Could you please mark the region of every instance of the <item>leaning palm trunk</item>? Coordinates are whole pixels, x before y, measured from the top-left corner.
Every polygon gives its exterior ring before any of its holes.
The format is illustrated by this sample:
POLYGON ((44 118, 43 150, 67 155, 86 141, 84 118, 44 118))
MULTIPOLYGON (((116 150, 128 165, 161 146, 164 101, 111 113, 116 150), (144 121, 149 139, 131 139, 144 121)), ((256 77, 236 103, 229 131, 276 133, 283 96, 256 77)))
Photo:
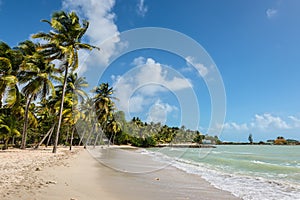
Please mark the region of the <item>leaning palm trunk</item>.
MULTIPOLYGON (((51 131, 46 144, 46 149, 49 145, 50 141, 52 137, 52 135, 54 131, 54 129, 51 131)), ((55 123, 55 125, 56 125, 56 124, 55 123)))
POLYGON ((104 133, 101 127, 100 128, 100 132, 98 133, 97 134, 94 144, 94 149, 98 140, 99 136, 101 136, 100 139, 100 140, 99 144, 102 145, 101 142, 102 140, 103 142, 103 137, 104 133))
POLYGON ((29 108, 33 95, 31 95, 27 100, 25 111, 25 114, 23 127, 22 136, 21 149, 25 149, 26 147, 27 130, 28 124, 28 116, 29 108))
POLYGON ((80 138, 80 140, 78 144, 80 146, 81 145, 86 132, 85 130, 80 138))
POLYGON ((96 139, 95 139, 93 147, 94 149, 97 143, 98 138, 100 134, 101 133, 97 133, 96 139))
POLYGON ((60 129, 62 121, 63 108, 65 93, 67 83, 68 67, 69 66, 66 66, 64 78, 62 93, 62 95, 60 107, 59 118, 57 130, 56 135, 55 142, 54 144, 52 153, 56 153, 57 152, 58 138, 59 140, 60 129))
POLYGON ((50 136, 48 135, 52 134, 52 133, 54 129, 56 124, 53 124, 53 125, 46 134, 43 138, 35 147, 35 149, 38 149, 41 144, 43 143, 45 139, 49 136, 50 139, 50 136))

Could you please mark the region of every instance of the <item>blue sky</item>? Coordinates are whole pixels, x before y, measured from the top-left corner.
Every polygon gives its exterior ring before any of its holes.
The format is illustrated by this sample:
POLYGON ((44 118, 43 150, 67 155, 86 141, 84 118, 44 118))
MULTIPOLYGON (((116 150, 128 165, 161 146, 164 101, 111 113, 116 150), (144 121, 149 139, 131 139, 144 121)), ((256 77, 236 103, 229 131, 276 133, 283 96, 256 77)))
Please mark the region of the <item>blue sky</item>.
POLYGON ((0 39, 12 46, 16 46, 20 42, 29 38, 31 34, 40 31, 49 31, 48 25, 39 21, 43 19, 49 19, 53 11, 62 9, 69 10, 76 10, 81 17, 90 20, 90 28, 84 40, 99 45, 102 50, 101 55, 96 52, 89 54, 81 52, 82 64, 80 71, 92 84, 103 81, 108 82, 116 87, 116 94, 119 98, 118 107, 126 112, 128 118, 138 116, 144 120, 160 121, 171 126, 178 126, 185 125, 189 128, 193 129, 197 128, 204 133, 215 130, 221 124, 210 124, 212 116, 212 97, 209 92, 209 82, 205 80, 212 72, 213 67, 216 67, 223 81, 226 97, 226 116, 222 132, 219 136, 222 140, 239 141, 247 141, 248 136, 251 132, 255 141, 271 139, 281 135, 287 138, 300 139, 300 14, 300 1, 294 0, 281 1, 271 0, 260 1, 232 0, 221 1, 217 0, 180 0, 176 1, 164 0, 33 0, 26 1, 10 0, 0 0, 0 23, 2 28, 0 32, 0 39), (117 54, 131 45, 129 41, 123 41, 122 35, 125 31, 142 27, 160 27, 174 30, 191 38, 201 45, 213 61, 209 64, 205 63, 202 56, 198 60, 193 57, 181 57, 176 54, 159 49, 142 49, 129 52, 123 55, 117 54), (103 42, 114 35, 108 42, 103 42), (193 107, 196 101, 198 108, 193 107), (195 94, 195 102, 191 95, 195 94), (185 106, 186 101, 189 106, 185 106))

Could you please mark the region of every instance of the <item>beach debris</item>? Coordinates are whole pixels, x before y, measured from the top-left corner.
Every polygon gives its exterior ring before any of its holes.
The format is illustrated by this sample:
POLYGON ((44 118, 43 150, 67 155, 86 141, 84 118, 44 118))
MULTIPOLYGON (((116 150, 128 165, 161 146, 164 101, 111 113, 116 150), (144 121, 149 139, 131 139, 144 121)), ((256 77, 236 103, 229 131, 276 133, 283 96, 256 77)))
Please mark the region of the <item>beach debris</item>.
POLYGON ((38 167, 34 170, 36 171, 40 171, 42 170, 38 167))
POLYGON ((46 181, 46 184, 56 184, 56 182, 54 181, 46 181))
POLYGON ((76 200, 78 199, 72 198, 69 200, 76 200))
POLYGON ((161 179, 157 177, 157 178, 154 179, 158 181, 161 179))

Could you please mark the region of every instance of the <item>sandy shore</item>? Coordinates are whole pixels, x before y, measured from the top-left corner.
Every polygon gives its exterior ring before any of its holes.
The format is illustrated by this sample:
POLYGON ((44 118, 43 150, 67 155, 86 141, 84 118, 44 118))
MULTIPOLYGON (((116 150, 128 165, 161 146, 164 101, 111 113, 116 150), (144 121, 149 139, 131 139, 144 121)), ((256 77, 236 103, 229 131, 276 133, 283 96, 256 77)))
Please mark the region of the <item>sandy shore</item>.
POLYGON ((173 167, 159 164, 148 157, 134 151, 117 149, 99 149, 93 152, 81 149, 70 153, 60 149, 59 154, 55 155, 46 150, 32 151, 12 152, 0 153, 1 164, 0 195, 4 195, 4 200, 20 199, 21 200, 92 200, 101 199, 110 200, 126 200, 179 199, 238 199, 229 193, 215 188, 198 176, 188 174, 173 167))
POLYGON ((50 177, 46 176, 49 169, 54 168, 60 167, 65 168, 68 166, 68 161, 74 159, 80 149, 76 149, 71 152, 66 148, 60 148, 58 154, 52 154, 52 148, 41 148, 38 150, 29 149, 25 150, 15 149, 11 149, 3 151, 0 151, 0 195, 2 200, 9 199, 32 199, 30 198, 23 198, 24 193, 29 196, 33 194, 38 190, 47 187, 52 184, 56 184, 55 180, 50 177))

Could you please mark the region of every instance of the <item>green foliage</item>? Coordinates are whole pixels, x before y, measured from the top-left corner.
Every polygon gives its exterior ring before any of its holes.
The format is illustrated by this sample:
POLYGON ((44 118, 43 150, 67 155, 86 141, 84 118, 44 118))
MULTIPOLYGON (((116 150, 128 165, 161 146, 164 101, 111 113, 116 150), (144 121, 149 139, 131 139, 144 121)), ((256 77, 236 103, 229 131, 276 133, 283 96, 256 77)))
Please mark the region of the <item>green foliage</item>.
POLYGON ((9 107, 8 109, 1 109, 0 112, 0 141, 2 140, 4 144, 5 145, 1 148, 3 149, 7 149, 9 141, 12 141, 12 143, 14 142, 13 140, 20 138, 21 135, 19 129, 20 123, 19 121, 15 119, 14 115, 12 115, 12 111, 9 107))
POLYGON ((138 147, 144 147, 144 148, 148 147, 152 147, 156 146, 156 141, 154 137, 150 136, 149 136, 145 138, 134 137, 130 138, 132 139, 130 140, 132 145, 138 147))
POLYGON ((250 144, 253 144, 253 138, 251 132, 248 137, 248 140, 250 144))
POLYGON ((196 135, 193 140, 195 143, 202 144, 202 140, 205 139, 205 136, 201 134, 199 134, 201 133, 197 131, 196 135))
MULTIPOLYGON (((27 141, 30 145, 38 143, 54 144, 55 148, 57 144, 82 144, 83 140, 104 143, 103 136, 108 139, 109 143, 122 144, 130 144, 140 147, 152 147, 162 143, 178 143, 195 142, 200 143, 205 137, 197 131, 186 129, 183 125, 181 128, 168 126, 153 122, 145 123, 139 118, 135 116, 131 121, 126 121, 124 112, 116 110, 114 92, 113 88, 107 83, 100 84, 93 90, 94 96, 89 98, 84 90, 88 85, 87 80, 74 72, 79 66, 78 50, 82 49, 91 50, 98 47, 80 42, 89 27, 88 21, 81 21, 75 12, 68 13, 59 11, 53 13, 51 20, 42 20, 50 25, 51 30, 47 33, 35 33, 32 38, 38 38, 45 41, 41 44, 27 40, 19 43, 17 47, 12 48, 4 42, 0 42, 0 141, 6 149, 10 142, 17 146, 21 143, 21 132, 23 133, 22 146, 24 147, 27 141), (52 134, 53 130, 57 130, 56 134, 52 134)), ((215 136, 211 141, 220 141, 215 136)))

